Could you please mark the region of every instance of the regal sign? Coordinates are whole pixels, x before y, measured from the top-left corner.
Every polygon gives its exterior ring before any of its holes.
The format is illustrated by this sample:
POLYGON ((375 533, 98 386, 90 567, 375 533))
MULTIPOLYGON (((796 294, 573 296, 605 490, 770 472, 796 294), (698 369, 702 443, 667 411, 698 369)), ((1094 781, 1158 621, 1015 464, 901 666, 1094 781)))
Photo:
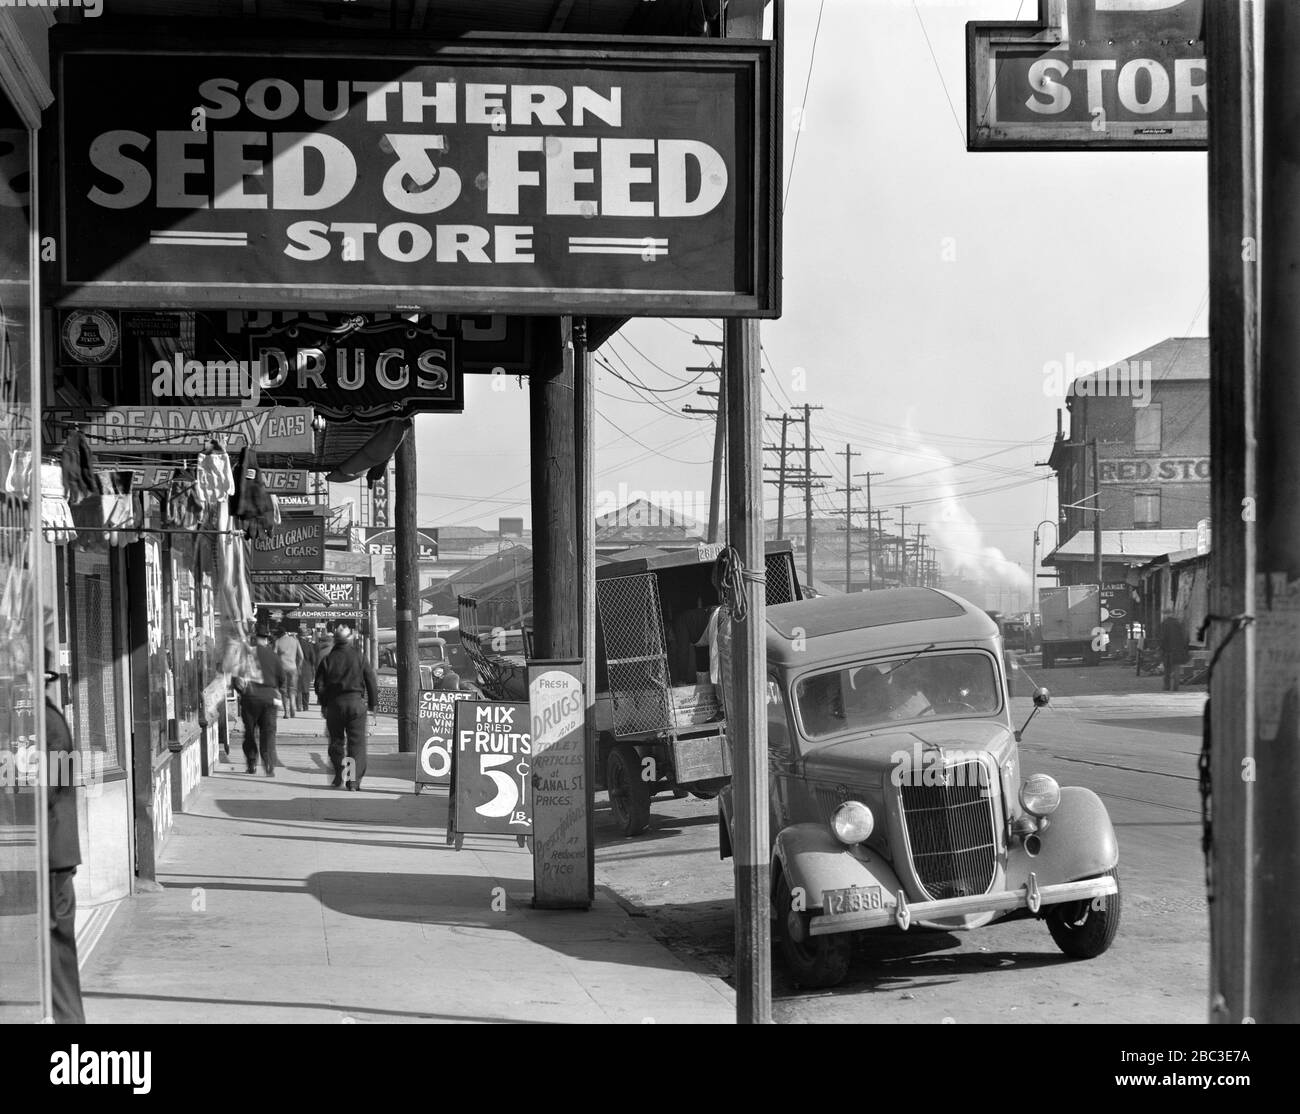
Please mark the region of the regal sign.
POLYGON ((450 312, 777 316, 779 307, 776 131, 779 107, 771 42, 700 40, 649 50, 644 43, 533 37, 526 44, 360 39, 340 46, 286 39, 153 49, 134 36, 63 26, 54 35, 58 124, 57 284, 62 305, 297 307, 400 311, 437 308, 450 312))
POLYGON ((1208 145, 1206 52, 1203 28, 1204 0, 1040 0, 1038 22, 984 22, 967 24, 968 68, 968 146, 970 150, 1080 148, 1127 149, 1205 149, 1208 145))

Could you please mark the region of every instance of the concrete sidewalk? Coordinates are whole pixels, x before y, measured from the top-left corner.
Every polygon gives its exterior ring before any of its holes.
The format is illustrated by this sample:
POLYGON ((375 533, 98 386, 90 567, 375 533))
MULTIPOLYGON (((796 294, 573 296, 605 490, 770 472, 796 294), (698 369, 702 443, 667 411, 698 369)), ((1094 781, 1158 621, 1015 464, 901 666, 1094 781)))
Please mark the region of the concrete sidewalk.
POLYGON ((532 864, 529 852, 507 839, 468 836, 460 853, 445 844, 446 790, 412 791, 413 755, 397 755, 392 721, 380 720, 361 793, 331 789, 322 718, 315 710, 280 721, 278 776, 246 775, 237 735, 229 757, 203 782, 191 810, 178 816, 157 871, 163 892, 140 894, 124 903, 81 973, 89 1023, 295 1022, 582 1022, 731 1023, 735 997, 724 982, 689 971, 601 889, 590 912, 532 910, 532 864))

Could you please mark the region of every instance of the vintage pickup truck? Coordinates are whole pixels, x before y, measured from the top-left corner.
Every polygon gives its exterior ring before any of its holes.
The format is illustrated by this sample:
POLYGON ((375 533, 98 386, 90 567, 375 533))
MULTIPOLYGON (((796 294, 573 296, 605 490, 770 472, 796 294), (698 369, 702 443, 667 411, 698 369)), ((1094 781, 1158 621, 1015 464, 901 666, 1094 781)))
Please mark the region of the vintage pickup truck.
MULTIPOLYGON (((1090 959, 1104 952, 1114 939, 1120 915, 1116 836, 1102 800, 1085 787, 1062 787, 1044 773, 1021 774, 1019 736, 1011 721, 1000 636, 992 618, 957 596, 933 589, 895 589, 787 603, 767 609, 769 805, 773 915, 783 956, 798 984, 831 987, 846 977, 855 932, 889 926, 968 930, 1013 917, 1042 918, 1056 943, 1067 956, 1090 959)), ((730 785, 719 796, 720 853, 729 858, 734 808, 730 785)), ((1029 719, 1050 700, 1045 689, 1038 689, 1029 719)))

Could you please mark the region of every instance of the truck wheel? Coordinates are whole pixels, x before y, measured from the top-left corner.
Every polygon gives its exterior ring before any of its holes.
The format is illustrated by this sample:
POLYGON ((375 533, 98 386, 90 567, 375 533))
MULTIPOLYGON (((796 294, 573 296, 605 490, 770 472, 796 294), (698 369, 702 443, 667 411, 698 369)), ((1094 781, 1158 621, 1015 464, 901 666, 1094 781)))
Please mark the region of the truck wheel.
POLYGON ((1101 659, 1101 652, 1090 648, 1083 653, 1083 664, 1088 667, 1099 666, 1101 659))
POLYGON ((635 836, 646 829, 650 817, 650 786, 641 776, 641 765, 636 749, 625 742, 614 747, 609 754, 606 772, 607 793, 616 823, 624 837, 635 836))
POLYGON ((716 799, 720 791, 727 783, 727 778, 711 779, 695 783, 688 787, 690 795, 700 800, 711 800, 716 799))
POLYGON ((792 893, 782 871, 774 888, 774 903, 777 916, 777 929, 784 960, 796 984, 808 988, 827 988, 839 985, 847 974, 852 952, 852 935, 844 934, 814 937, 809 934, 810 914, 795 910, 792 893))
POLYGON ((1054 667, 1055 661, 1054 653, 1050 650, 1044 647, 1042 651, 1042 667, 1046 669, 1050 669, 1054 667))
MULTIPOLYGON (((1104 953, 1114 940, 1120 920, 1121 896, 1118 891, 1114 894, 1088 900, 1061 904, 1052 908, 1046 917, 1048 927, 1053 939, 1064 954, 1074 959, 1092 959, 1104 953)), ((1112 868, 1106 874, 1118 881, 1117 868, 1112 868)))

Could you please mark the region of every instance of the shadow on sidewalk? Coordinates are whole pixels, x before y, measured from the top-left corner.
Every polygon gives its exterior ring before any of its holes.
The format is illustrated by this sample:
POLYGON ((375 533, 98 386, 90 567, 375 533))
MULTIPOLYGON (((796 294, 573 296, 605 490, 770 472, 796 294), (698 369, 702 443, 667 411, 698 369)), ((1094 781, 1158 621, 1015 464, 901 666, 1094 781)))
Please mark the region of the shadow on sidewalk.
POLYGON ((345 916, 388 923, 410 923, 450 932, 458 938, 491 942, 505 932, 575 960, 627 964, 640 968, 680 969, 680 963, 659 946, 627 948, 623 944, 645 938, 613 900, 600 899, 591 911, 534 909, 531 905, 532 886, 529 880, 496 878, 488 874, 470 875, 431 870, 426 873, 324 871, 308 874, 301 884, 207 876, 176 871, 167 877, 165 890, 188 890, 194 887, 215 891, 314 896, 325 910, 345 916))

